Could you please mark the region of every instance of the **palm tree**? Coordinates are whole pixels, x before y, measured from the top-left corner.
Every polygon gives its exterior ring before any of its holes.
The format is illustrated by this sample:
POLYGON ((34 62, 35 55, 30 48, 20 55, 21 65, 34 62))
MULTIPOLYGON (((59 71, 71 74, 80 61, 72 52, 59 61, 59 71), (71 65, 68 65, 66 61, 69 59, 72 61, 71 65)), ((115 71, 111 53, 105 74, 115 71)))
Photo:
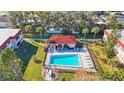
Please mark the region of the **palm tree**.
POLYGON ((118 31, 120 31, 118 30, 123 28, 123 25, 119 22, 117 22, 113 24, 111 28, 113 31, 113 35, 116 36, 118 31))
POLYGON ((44 32, 43 27, 37 27, 36 32, 39 32, 41 36, 42 39, 42 35, 44 32))
POLYGON ((107 42, 105 44, 104 51, 106 52, 107 56, 109 59, 113 57, 115 53, 114 54, 115 49, 114 46, 116 43, 116 41, 114 39, 113 32, 112 34, 108 36, 107 42))
POLYGON ((22 80, 22 61, 18 58, 17 58, 16 54, 13 50, 9 48, 5 48, 0 55, 0 61, 3 66, 1 66, 5 68, 3 68, 3 72, 6 74, 4 74, 4 78, 2 79, 11 80, 15 79, 18 80, 22 80))
POLYGON ((98 22, 98 18, 99 19, 97 15, 93 15, 92 20, 94 23, 98 22))
MULTIPOLYGON (((15 18, 17 20, 17 13, 19 12, 15 11, 17 12, 9 11, 7 16, 8 18, 9 24, 8 22, 9 26, 9 27, 14 28, 18 28, 16 27, 19 22, 18 21, 16 23, 15 18)), ((19 18, 18 17, 18 19, 19 19, 19 18)))
POLYGON ((116 16, 114 15, 109 15, 108 17, 107 15, 106 21, 107 25, 111 26, 113 23, 118 22, 116 20, 116 16))
POLYGON ((30 38, 32 38, 32 26, 30 25, 26 25, 25 27, 25 31, 29 32, 31 36, 30 38))
POLYGON ((88 28, 84 28, 82 31, 82 34, 84 34, 84 40, 86 38, 86 34, 89 33, 89 29, 88 28))
POLYGON ((62 31, 65 35, 71 34, 72 32, 69 27, 64 27, 62 31))
POLYGON ((91 31, 93 34, 94 32, 94 37, 95 39, 96 35, 100 30, 100 28, 98 27, 93 27, 91 31))

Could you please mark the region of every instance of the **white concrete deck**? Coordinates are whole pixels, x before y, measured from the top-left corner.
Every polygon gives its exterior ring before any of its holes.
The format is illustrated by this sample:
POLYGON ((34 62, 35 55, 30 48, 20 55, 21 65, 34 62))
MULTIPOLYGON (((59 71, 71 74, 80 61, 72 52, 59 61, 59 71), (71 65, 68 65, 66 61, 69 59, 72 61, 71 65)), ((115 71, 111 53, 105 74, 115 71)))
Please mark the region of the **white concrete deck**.
POLYGON ((47 54, 45 62, 45 67, 57 69, 64 69, 73 70, 84 69, 91 72, 96 72, 96 70, 93 62, 87 49, 88 48, 84 48, 85 51, 81 52, 52 52, 54 53, 48 52, 47 54), (77 67, 67 66, 62 66, 54 65, 50 65, 50 55, 63 55, 64 54, 78 54, 80 56, 81 62, 81 67, 77 67))

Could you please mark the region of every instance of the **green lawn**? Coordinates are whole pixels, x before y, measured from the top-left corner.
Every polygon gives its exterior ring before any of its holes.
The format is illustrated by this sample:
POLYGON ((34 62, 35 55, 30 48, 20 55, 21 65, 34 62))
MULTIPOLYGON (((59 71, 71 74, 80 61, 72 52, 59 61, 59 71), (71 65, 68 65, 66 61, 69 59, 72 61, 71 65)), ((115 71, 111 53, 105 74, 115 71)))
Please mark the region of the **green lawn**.
POLYGON ((44 62, 45 53, 40 49, 42 48, 38 48, 36 55, 41 58, 42 62, 42 63, 35 63, 32 59, 30 60, 26 70, 24 74, 24 79, 27 80, 43 80, 43 76, 42 78, 41 73, 43 65, 43 60, 44 62))
MULTIPOLYGON (((32 33, 32 38, 39 39, 41 39, 41 35, 38 33, 32 33)), ((31 38, 31 34, 29 33, 23 33, 25 39, 26 38, 31 38)), ((52 35, 48 34, 44 34, 46 35, 42 35, 42 38, 48 38, 52 35)))
POLYGON ((42 48, 41 46, 44 45, 44 44, 37 41, 24 41, 22 45, 17 52, 18 56, 22 58, 20 59, 24 60, 22 61, 27 64, 26 68, 27 67, 25 71, 23 76, 24 80, 43 80, 41 73, 43 65, 43 62, 45 57, 45 53, 42 48), (37 55, 40 59, 41 57, 42 62, 40 63, 36 63, 32 60, 32 56, 35 55, 37 55))
MULTIPOLYGON (((94 34, 86 34, 85 40, 86 39, 94 39, 94 34)), ((103 38, 103 34, 98 34, 100 33, 96 34, 96 35, 95 39, 99 39, 103 38)), ((75 35, 77 39, 84 39, 84 35, 82 34, 78 34, 80 35, 75 35)))

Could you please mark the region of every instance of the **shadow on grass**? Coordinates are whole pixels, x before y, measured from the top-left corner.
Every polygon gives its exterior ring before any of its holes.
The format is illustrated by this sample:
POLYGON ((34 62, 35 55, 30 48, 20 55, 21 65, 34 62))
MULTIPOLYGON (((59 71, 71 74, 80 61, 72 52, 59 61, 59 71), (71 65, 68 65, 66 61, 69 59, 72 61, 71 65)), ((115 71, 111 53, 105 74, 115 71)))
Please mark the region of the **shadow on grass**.
POLYGON ((16 54, 17 52, 17 56, 23 61, 23 67, 27 67, 28 63, 32 56, 36 54, 38 47, 34 46, 31 44, 25 41, 23 41, 23 42, 19 49, 17 49, 16 54))
MULTIPOLYGON (((124 69, 124 64, 121 63, 116 66, 119 68, 124 69)), ((119 62, 118 61, 118 63, 119 63, 119 62)))
MULTIPOLYGON (((92 34, 88 34, 86 35, 85 39, 94 39, 94 34, 90 33, 92 34)), ((96 34, 95 40, 96 39, 102 39, 103 38, 103 34, 96 34)), ((84 35, 80 34, 81 35, 76 35, 76 38, 81 39, 83 39, 84 37, 84 35)))
POLYGON ((41 35, 39 34, 33 34, 32 37, 36 39, 41 39, 41 35))

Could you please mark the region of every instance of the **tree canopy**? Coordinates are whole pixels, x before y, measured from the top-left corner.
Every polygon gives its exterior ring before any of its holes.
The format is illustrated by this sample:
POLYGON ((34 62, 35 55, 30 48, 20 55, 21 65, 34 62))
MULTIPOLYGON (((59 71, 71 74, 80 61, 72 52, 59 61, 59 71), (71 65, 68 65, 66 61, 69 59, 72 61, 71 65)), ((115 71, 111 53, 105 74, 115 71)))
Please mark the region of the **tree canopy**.
POLYGON ((22 61, 17 57, 15 52, 12 50, 8 48, 5 48, 0 54, 0 80, 22 80, 22 61))
POLYGON ((94 39, 96 35, 100 30, 100 28, 98 27, 93 27, 91 31, 93 34, 94 32, 94 39))

